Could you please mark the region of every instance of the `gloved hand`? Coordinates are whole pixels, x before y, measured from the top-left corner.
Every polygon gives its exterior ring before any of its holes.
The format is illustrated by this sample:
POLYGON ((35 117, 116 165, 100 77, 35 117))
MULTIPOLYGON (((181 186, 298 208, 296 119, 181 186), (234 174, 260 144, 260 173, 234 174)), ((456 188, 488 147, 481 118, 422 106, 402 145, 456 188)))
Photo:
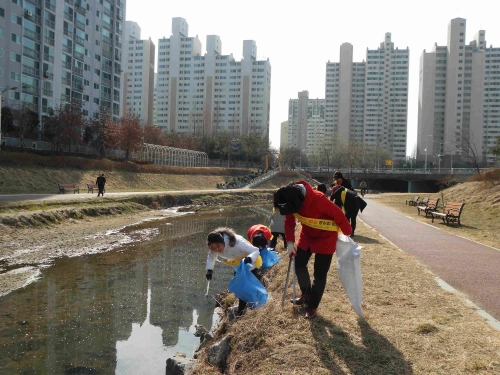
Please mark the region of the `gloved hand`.
POLYGON ((209 270, 211 269, 207 270, 206 277, 206 279, 210 281, 211 279, 212 281, 212 278, 213 270, 209 270))
POLYGON ((250 264, 252 263, 252 259, 249 257, 245 257, 244 262, 244 264, 250 264))
POLYGON ((290 256, 293 252, 294 256, 296 253, 296 251, 294 243, 290 242, 287 243, 287 249, 290 256))

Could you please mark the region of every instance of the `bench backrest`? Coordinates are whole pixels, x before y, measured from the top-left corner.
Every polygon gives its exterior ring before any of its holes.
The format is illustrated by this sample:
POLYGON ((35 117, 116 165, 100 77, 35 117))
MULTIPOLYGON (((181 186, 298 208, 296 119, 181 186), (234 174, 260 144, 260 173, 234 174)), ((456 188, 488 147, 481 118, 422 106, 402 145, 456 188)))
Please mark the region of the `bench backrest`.
POLYGON ((428 202, 427 203, 427 207, 429 208, 436 209, 438 205, 439 201, 440 198, 429 198, 428 202))
POLYGON ((72 189, 77 187, 76 186, 75 184, 74 184, 58 184, 60 188, 72 189))
POLYGON ((425 207, 428 203, 429 199, 430 198, 426 197, 425 198, 424 197, 420 203, 420 205, 425 205, 425 207))
POLYGON ((414 202, 417 202, 418 201, 420 197, 418 196, 414 196, 413 199, 414 202))
POLYGON ((88 188, 96 188, 99 186, 96 184, 87 184, 88 188))
POLYGON ((459 216, 462 210, 465 203, 453 202, 447 202, 444 207, 443 209, 443 213, 447 214, 451 214, 455 216, 459 216))

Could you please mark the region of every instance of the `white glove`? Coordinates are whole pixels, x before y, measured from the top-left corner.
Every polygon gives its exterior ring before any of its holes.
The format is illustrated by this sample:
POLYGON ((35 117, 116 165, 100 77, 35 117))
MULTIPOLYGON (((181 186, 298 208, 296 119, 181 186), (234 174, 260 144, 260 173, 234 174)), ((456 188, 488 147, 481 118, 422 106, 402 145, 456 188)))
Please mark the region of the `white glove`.
POLYGON ((296 253, 295 244, 292 242, 288 242, 287 247, 287 249, 289 254, 294 253, 294 254, 296 253))

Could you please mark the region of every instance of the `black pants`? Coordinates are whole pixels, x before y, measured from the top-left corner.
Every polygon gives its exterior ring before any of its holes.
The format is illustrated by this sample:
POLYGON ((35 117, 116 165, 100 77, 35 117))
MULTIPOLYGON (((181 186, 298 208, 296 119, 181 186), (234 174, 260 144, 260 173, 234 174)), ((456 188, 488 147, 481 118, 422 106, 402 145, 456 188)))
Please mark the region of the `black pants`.
MULTIPOLYGON (((239 299, 238 311, 237 314, 238 316, 243 314, 244 309, 247 307, 247 302, 242 300, 243 299, 239 299)), ((258 275, 257 268, 254 268, 251 272, 260 280, 259 276, 258 275)), ((233 273, 236 274, 236 273, 237 272, 233 273)))
POLYGON ((269 247, 274 249, 275 247, 279 236, 281 236, 284 242, 284 247, 286 250, 287 246, 287 242, 285 236, 285 234, 280 232, 271 232, 271 233, 273 237, 271 240, 269 247))
POLYGON ((104 190, 104 185, 98 185, 98 196, 101 195, 103 196, 104 190))
POLYGON ((314 280, 312 286, 307 265, 312 254, 309 249, 304 251, 298 247, 295 262, 295 270, 297 278, 302 294, 309 295, 308 306, 310 308, 317 308, 322 298, 326 284, 327 276, 332 260, 333 254, 315 254, 314 267, 314 280))
POLYGON ((348 210, 350 211, 346 211, 345 215, 352 228, 352 234, 350 235, 354 235, 355 230, 356 226, 356 218, 358 214, 359 210, 348 210))

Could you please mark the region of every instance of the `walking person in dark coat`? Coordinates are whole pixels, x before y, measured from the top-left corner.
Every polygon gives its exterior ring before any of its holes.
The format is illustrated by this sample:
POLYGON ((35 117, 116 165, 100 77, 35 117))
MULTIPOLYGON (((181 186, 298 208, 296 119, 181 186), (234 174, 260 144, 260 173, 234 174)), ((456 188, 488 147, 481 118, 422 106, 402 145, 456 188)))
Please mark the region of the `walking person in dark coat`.
POLYGON ((355 232, 356 224, 356 217, 361 209, 361 213, 366 206, 368 204, 353 191, 349 190, 343 186, 337 185, 332 187, 332 191, 330 199, 332 201, 340 208, 345 212, 345 216, 351 225, 352 229, 351 237, 353 237, 355 232))
POLYGON ((101 175, 97 177, 96 183, 98 186, 98 197, 99 195, 103 196, 104 192, 104 191, 106 180, 103 173, 101 175))

